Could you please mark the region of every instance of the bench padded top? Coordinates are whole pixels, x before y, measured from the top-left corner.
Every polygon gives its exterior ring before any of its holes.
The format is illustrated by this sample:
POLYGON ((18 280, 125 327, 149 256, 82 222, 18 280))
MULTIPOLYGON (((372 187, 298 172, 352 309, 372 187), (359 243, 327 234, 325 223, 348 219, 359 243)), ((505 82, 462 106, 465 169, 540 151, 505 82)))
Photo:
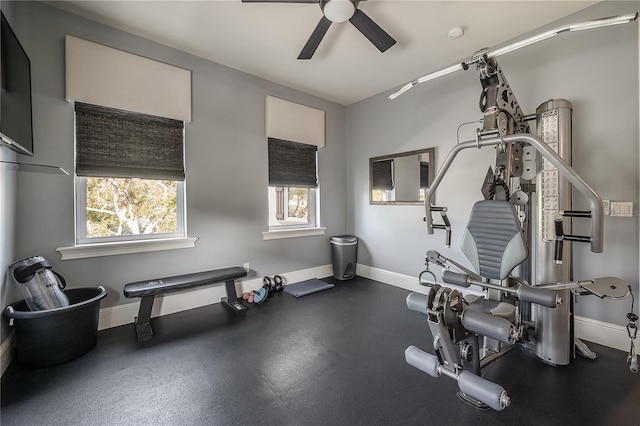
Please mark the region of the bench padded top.
POLYGON ((226 281, 247 276, 247 271, 242 267, 229 267, 215 270, 169 277, 129 283, 124 286, 123 292, 126 298, 147 296, 183 290, 192 287, 226 281))

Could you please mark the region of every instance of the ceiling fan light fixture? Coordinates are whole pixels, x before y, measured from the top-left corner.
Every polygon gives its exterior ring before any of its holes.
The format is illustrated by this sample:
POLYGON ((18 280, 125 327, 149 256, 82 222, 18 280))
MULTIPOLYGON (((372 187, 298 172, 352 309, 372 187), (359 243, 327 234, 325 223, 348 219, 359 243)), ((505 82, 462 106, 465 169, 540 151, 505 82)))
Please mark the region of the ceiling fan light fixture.
POLYGON ((448 31, 448 38, 451 39, 458 39, 464 35, 464 29, 461 27, 454 27, 448 31))
POLYGON ((344 22, 350 19, 354 14, 356 9, 354 4, 349 0, 329 0, 324 4, 323 11, 324 14, 327 19, 334 23, 344 22))

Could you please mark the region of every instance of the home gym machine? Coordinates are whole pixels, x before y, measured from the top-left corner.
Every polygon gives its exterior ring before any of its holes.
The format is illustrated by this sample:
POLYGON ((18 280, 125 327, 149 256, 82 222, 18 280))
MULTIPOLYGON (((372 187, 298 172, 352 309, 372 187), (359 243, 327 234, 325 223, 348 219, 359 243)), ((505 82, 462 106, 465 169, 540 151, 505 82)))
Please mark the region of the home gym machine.
MULTIPOLYGON (((457 155, 464 150, 495 146, 496 158, 494 168, 490 167, 481 189, 484 199, 474 204, 460 247, 476 271, 471 270, 433 250, 426 253, 426 269, 419 276, 420 284, 429 286, 428 294, 411 293, 407 298, 408 308, 425 314, 433 338, 435 356, 410 345, 405 352, 406 362, 434 377, 445 375, 457 380, 460 398, 476 407, 501 410, 510 405, 510 398, 502 386, 482 378, 482 370, 518 345, 535 352, 538 358, 549 365, 568 365, 577 352, 588 358, 598 357, 574 335, 572 304, 574 295, 595 295, 601 298, 623 299, 631 295, 631 287, 623 279, 608 277, 573 282, 570 243, 587 243, 595 254, 603 251, 603 199, 571 168, 571 103, 563 99, 552 99, 540 105, 534 114, 525 117, 495 57, 561 33, 637 21, 637 13, 565 26, 493 51, 483 49, 461 63, 427 75, 408 84, 389 97, 393 99, 418 84, 458 70, 475 66, 479 73, 482 90, 480 100, 483 128, 477 130, 475 139, 457 144, 448 155, 425 196, 425 219, 428 235, 436 229, 445 230, 445 248, 451 245, 451 226, 444 207, 431 205, 432 197, 457 155), (442 269, 441 282, 461 287, 480 286, 485 297, 464 295, 458 290, 438 283, 430 265, 436 265, 442 269), (572 210, 572 188, 578 191, 589 202, 589 211, 572 210), (573 235, 572 219, 591 221, 591 235, 573 235), (434 223, 432 212, 440 213, 442 223, 434 223), (535 134, 529 127, 535 120, 535 134)), ((637 329, 638 316, 632 312, 627 315, 631 347, 627 361, 632 372, 637 372, 637 358, 633 342, 637 329)))

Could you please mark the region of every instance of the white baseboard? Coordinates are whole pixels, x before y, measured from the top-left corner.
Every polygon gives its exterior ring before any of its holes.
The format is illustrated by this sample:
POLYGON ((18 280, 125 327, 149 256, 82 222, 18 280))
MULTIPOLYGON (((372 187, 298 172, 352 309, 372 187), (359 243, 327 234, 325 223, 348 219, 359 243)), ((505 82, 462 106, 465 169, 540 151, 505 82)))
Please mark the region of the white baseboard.
MULTIPOLYGON (((222 297, 226 296, 224 285, 216 285, 189 291, 167 295, 155 298, 152 317, 162 316, 219 302, 222 297)), ((574 321, 576 337, 581 339, 627 352, 631 344, 625 327, 595 320, 589 318, 576 316, 574 321)), ((357 275, 410 291, 426 294, 426 287, 419 285, 417 277, 413 277, 360 264, 357 264, 357 275)), ((110 328, 133 323, 139 308, 139 302, 101 308, 99 315, 99 330, 110 328)), ((308 279, 332 276, 332 264, 322 266, 280 274, 285 280, 285 284, 292 283, 308 279)), ((14 331, 0 344, 0 366, 2 375, 12 360, 12 349, 15 338, 14 331)), ((263 285, 262 278, 235 281, 237 294, 258 289, 263 285)), ((466 293, 482 294, 474 290, 464 289, 466 293)), ((636 339, 635 346, 640 349, 640 339, 636 339)))
MULTIPOLYGON (((152 317, 157 317, 216 303, 220 303, 221 298, 226 296, 225 285, 214 285, 198 289, 156 297, 152 311, 152 317)), ((100 309, 98 330, 101 330, 133 323, 139 309, 139 300, 137 302, 114 306, 100 309)), ((332 264, 280 274, 284 279, 285 285, 313 278, 324 278, 332 275, 332 264)), ((13 330, 10 335, 0 344, 1 370, 0 376, 4 372, 12 360, 12 350, 16 334, 13 330)), ((236 280, 236 290, 237 294, 258 289, 264 285, 261 277, 252 279, 236 280)))
MULTIPOLYGON (((613 348, 626 352, 630 350, 630 339, 627 332, 626 327, 614 324, 603 322, 585 317, 575 316, 574 320, 575 334, 577 338, 613 348)), ((634 343, 636 350, 640 349, 640 338, 636 337, 634 343)))
MULTIPOLYGON (((577 338, 627 352, 630 347, 630 340, 627 333, 626 327, 618 325, 603 322, 585 317, 575 316, 574 320, 575 334, 577 338)), ((407 290, 423 294, 427 294, 427 288, 418 284, 418 278, 376 268, 361 264, 357 264, 357 275, 407 290)), ((479 291, 475 291, 447 284, 449 286, 457 289, 465 293, 483 294, 479 291)), ((640 338, 635 338, 635 347, 640 350, 640 338)))
MULTIPOLYGON (((418 276, 414 277, 373 267, 361 264, 357 264, 357 275, 407 290, 427 295, 428 287, 422 286, 418 284, 418 276)), ((476 289, 476 286, 468 288, 459 287, 454 285, 446 284, 449 287, 455 288, 466 294, 470 293, 480 295, 484 294, 480 290, 476 289)))
MULTIPOLYGON (((188 291, 155 297, 152 312, 152 317, 163 316, 220 302, 221 298, 226 296, 225 285, 215 285, 188 291)), ((137 302, 100 309, 99 324, 98 329, 100 330, 133 323, 139 308, 139 302, 137 302)), ((324 265, 322 266, 280 274, 284 279, 286 284, 314 278, 322 278, 332 275, 332 265, 324 265)), ((263 286, 262 277, 235 281, 237 294, 258 289, 263 286)))

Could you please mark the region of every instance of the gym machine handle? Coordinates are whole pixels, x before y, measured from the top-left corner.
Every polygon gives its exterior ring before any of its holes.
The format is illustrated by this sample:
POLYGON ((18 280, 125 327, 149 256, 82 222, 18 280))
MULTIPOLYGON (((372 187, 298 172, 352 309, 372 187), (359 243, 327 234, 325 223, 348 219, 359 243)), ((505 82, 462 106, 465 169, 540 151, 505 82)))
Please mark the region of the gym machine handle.
POLYGON ((561 216, 554 217, 555 233, 555 244, 554 263, 558 264, 562 264, 563 250, 563 241, 591 243, 592 239, 588 236, 584 236, 565 234, 564 235, 562 217, 592 218, 592 215, 590 211, 572 211, 568 210, 559 212, 561 216))
POLYGON ((560 215, 564 216, 565 217, 576 217, 591 218, 591 212, 589 211, 581 211, 567 210, 563 210, 565 211, 560 211, 560 215))
POLYGON ((500 285, 477 280, 470 277, 466 274, 457 273, 449 271, 443 271, 442 280, 446 283, 465 287, 469 287, 471 284, 480 286, 486 289, 493 289, 514 295, 522 301, 533 303, 551 308, 554 308, 563 301, 559 297, 557 292, 551 290, 521 285, 516 288, 504 287, 500 285))
POLYGON ((463 312, 461 319, 461 323, 465 329, 483 336, 489 337, 504 343, 509 344, 515 343, 517 336, 515 325, 506 319, 482 312, 468 309, 463 312))
POLYGON ((447 283, 463 287, 469 287, 471 283, 471 278, 466 274, 458 273, 448 270, 442 271, 442 280, 447 283))
POLYGON ((433 234, 433 227, 431 211, 432 207, 429 203, 442 180, 459 152, 465 149, 475 148, 520 142, 524 142, 530 144, 560 172, 588 201, 590 206, 591 224, 592 229, 591 236, 571 239, 565 236, 565 240, 590 242, 592 252, 599 253, 603 252, 604 216, 604 208, 602 200, 598 194, 554 151, 539 137, 528 133, 519 133, 511 135, 467 141, 455 145, 448 155, 425 196, 425 219, 428 234, 433 234))
POLYGON ((580 242, 587 243, 591 242, 591 238, 588 236, 568 235, 564 235, 563 238, 564 240, 574 242, 580 242))
POLYGON ((554 219, 555 229, 555 240, 554 263, 557 264, 562 264, 563 260, 563 235, 564 237, 563 228, 563 224, 562 217, 557 217, 554 219))
MULTIPOLYGON (((442 229, 446 231, 445 240, 445 247, 448 248, 451 246, 451 224, 446 214, 447 208, 445 207, 430 206, 425 209, 426 216, 423 220, 427 223, 428 234, 433 234, 433 229, 442 229), (436 211, 440 212, 444 224, 434 224, 431 213, 432 211, 436 211)), ((425 202, 425 206, 427 206, 429 202, 425 202)))
POLYGON ((550 290, 520 285, 518 288, 517 295, 520 300, 526 302, 533 303, 551 308, 555 308, 562 301, 557 292, 550 290))

